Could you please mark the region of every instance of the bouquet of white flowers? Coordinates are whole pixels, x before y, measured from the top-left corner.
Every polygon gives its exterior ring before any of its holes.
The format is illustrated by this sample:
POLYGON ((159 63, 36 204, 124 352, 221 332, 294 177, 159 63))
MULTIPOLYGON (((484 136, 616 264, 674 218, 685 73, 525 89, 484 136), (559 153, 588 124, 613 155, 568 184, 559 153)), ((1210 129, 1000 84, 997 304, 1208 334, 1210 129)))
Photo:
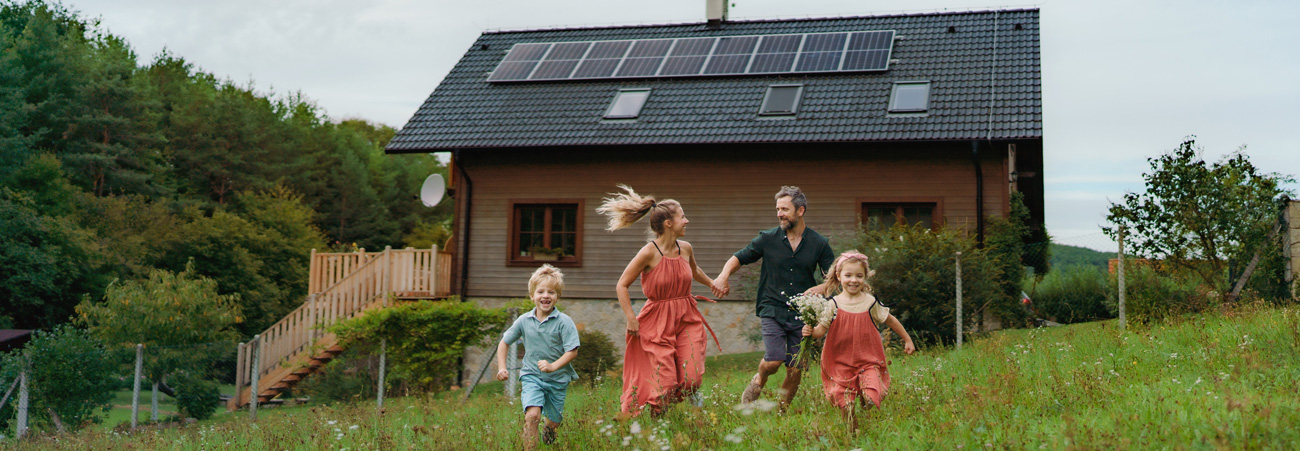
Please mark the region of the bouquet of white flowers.
MULTIPOLYGON (((790 307, 796 311, 796 318, 801 320, 807 325, 814 328, 821 324, 826 324, 834 319, 837 309, 831 300, 819 295, 807 294, 800 294, 791 297, 787 302, 790 307)), ((794 364, 802 368, 806 367, 806 363, 813 354, 811 349, 812 337, 803 337, 800 346, 800 350, 794 360, 794 364)))

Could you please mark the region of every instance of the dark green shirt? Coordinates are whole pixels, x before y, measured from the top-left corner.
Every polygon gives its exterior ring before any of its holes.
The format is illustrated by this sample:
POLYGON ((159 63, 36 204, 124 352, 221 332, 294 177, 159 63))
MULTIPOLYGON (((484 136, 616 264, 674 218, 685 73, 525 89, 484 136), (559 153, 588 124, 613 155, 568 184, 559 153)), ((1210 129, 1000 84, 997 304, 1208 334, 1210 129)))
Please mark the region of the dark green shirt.
POLYGON ((745 248, 733 254, 743 266, 762 259, 755 314, 759 317, 771 317, 783 322, 796 322, 795 313, 787 304, 789 297, 803 292, 816 285, 814 275, 819 265, 823 274, 833 263, 835 257, 827 239, 812 229, 806 227, 798 248, 792 251, 786 232, 779 227, 762 231, 745 248))

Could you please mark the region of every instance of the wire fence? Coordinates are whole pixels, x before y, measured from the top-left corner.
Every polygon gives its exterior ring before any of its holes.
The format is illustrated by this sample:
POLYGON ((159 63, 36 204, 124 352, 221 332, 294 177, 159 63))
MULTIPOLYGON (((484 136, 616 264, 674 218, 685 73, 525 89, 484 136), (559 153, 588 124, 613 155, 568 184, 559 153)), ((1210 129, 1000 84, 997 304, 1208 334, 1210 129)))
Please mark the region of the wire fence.
POLYGON ((34 428, 63 432, 98 423, 133 429, 146 422, 155 423, 209 415, 217 409, 221 400, 231 395, 229 388, 234 374, 234 343, 221 342, 162 346, 105 346, 82 330, 65 327, 46 331, 36 331, 25 347, 0 356, 0 430, 0 440, 24 437, 34 428))

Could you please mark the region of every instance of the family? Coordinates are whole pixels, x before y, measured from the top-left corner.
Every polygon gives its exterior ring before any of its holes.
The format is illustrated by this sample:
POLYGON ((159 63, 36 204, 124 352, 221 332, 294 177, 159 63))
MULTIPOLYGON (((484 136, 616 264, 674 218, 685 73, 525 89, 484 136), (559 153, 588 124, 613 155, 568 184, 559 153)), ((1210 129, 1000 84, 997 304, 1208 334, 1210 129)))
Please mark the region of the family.
MULTIPOLYGON (((697 307, 697 300, 713 301, 691 294, 692 281, 709 286, 714 295, 721 298, 730 292, 729 278, 741 266, 762 260, 755 313, 761 320, 764 354, 752 379, 741 394, 741 403, 752 403, 761 397, 768 378, 785 366, 785 377, 780 386, 778 406, 783 412, 797 393, 804 368, 794 358, 804 337, 825 338, 821 356, 823 391, 828 400, 841 409, 851 431, 856 429, 855 404, 878 407, 890 384, 879 326, 887 326, 904 341, 904 352, 911 354, 915 348, 911 338, 898 320, 874 296, 870 283, 873 273, 864 254, 850 250, 835 257, 827 238, 805 225, 808 200, 799 188, 785 185, 774 195, 779 226, 760 232, 747 246, 732 255, 714 279, 698 267, 692 245, 682 239, 690 222, 680 202, 639 195, 630 187, 619 185, 623 191, 604 199, 597 212, 608 217, 610 231, 622 229, 647 217, 653 238, 636 253, 617 282, 616 293, 626 321, 626 345, 620 406, 623 417, 635 417, 648 409, 656 417, 671 405, 688 399, 696 406, 702 405, 701 388, 710 328, 697 307), (830 297, 837 311, 830 324, 805 325, 787 303, 789 297, 803 293, 830 297), (639 276, 646 301, 639 314, 633 311, 629 289, 639 276), (822 284, 815 283, 817 271, 825 275, 822 284)), ((497 351, 498 381, 507 379, 506 354, 509 344, 522 340, 525 348, 524 365, 520 372, 521 399, 525 414, 523 434, 526 448, 535 445, 540 425, 542 442, 551 444, 561 423, 567 384, 578 376, 569 363, 578 354, 578 332, 572 319, 555 308, 563 289, 563 273, 545 264, 531 276, 527 286, 535 309, 520 316, 504 334, 497 351)))

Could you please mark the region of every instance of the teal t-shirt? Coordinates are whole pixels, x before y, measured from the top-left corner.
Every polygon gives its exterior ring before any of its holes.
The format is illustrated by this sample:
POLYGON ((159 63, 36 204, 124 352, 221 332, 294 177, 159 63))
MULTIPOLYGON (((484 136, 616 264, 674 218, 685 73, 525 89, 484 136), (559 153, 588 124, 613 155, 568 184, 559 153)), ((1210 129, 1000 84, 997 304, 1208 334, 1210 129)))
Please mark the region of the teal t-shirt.
POLYGON ((502 341, 508 344, 522 341, 525 351, 520 375, 533 374, 546 381, 557 383, 566 383, 579 378, 571 363, 551 373, 544 373, 536 366, 539 360, 555 361, 567 352, 578 348, 580 343, 576 326, 570 317, 556 309, 542 321, 537 319, 535 309, 522 314, 503 335, 502 341))

